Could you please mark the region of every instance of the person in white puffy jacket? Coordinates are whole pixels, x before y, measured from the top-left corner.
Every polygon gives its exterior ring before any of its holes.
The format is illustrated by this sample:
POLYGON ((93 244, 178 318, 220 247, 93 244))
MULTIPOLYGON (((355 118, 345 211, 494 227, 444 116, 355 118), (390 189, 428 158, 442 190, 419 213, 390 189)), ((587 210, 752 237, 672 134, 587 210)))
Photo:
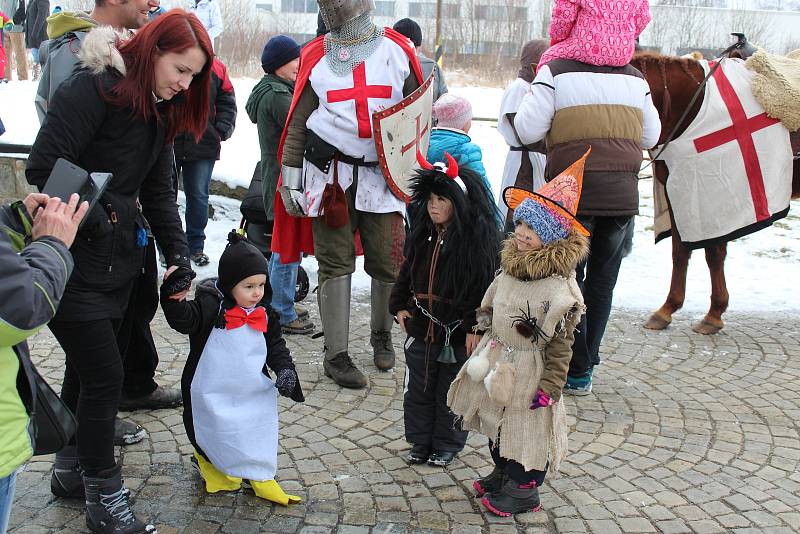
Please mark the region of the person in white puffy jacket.
POLYGON ((224 26, 219 4, 216 0, 191 0, 189 10, 195 14, 201 22, 207 31, 216 51, 218 47, 217 38, 221 35, 224 30, 224 26))

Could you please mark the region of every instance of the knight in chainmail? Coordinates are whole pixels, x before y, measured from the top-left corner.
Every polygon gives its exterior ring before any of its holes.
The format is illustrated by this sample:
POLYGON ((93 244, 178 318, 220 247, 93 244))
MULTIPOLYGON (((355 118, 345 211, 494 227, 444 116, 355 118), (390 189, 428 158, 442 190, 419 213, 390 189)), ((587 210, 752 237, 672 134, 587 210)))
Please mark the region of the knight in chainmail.
POLYGON ((368 379, 354 364, 348 352, 351 276, 355 269, 357 230, 363 248, 365 269, 371 278, 371 303, 370 338, 375 366, 381 370, 390 370, 396 362, 391 337, 392 318, 388 311, 389 296, 403 259, 404 229, 404 203, 392 194, 379 166, 372 126, 372 114, 397 103, 420 86, 421 71, 412 46, 405 37, 391 29, 375 26, 370 15, 374 7, 372 0, 319 0, 321 19, 330 32, 311 42, 303 51, 294 97, 279 158, 282 165, 280 202, 276 202, 276 220, 273 248, 289 261, 301 251, 309 251, 300 245, 303 221, 282 220, 282 211, 291 216, 310 218, 314 252, 319 264, 318 300, 325 338, 324 373, 343 387, 364 388, 368 379))

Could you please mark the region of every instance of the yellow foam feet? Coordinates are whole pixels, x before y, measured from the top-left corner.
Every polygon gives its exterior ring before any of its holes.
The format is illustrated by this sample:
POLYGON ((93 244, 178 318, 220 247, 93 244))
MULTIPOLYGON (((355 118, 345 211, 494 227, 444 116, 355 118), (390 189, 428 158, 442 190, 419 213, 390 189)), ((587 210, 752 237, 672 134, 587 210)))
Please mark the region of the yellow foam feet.
POLYGON ((209 493, 216 493, 222 491, 235 491, 241 488, 242 478, 232 477, 227 475, 216 468, 201 455, 195 451, 194 456, 198 463, 199 468, 206 485, 206 491, 209 493))
POLYGON ((250 482, 254 491, 257 496, 266 500, 280 504, 285 506, 289 504, 295 504, 300 502, 301 498, 297 496, 286 494, 275 480, 261 481, 255 481, 251 480, 250 482))

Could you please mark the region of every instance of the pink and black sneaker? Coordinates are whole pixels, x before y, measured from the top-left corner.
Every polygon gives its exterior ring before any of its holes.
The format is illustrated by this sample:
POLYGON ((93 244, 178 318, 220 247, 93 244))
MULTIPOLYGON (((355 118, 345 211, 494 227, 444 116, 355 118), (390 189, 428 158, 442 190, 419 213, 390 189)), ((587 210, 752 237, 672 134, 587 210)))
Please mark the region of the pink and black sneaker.
POLYGON ((480 498, 487 493, 498 491, 501 489, 506 479, 506 475, 504 474, 503 470, 495 466, 492 472, 486 476, 473 482, 473 487, 480 498))
POLYGON ((521 485, 512 480, 508 480, 499 491, 485 494, 481 500, 482 504, 490 511, 495 514, 502 517, 508 517, 517 513, 534 512, 541 510, 538 490, 535 482, 521 485))

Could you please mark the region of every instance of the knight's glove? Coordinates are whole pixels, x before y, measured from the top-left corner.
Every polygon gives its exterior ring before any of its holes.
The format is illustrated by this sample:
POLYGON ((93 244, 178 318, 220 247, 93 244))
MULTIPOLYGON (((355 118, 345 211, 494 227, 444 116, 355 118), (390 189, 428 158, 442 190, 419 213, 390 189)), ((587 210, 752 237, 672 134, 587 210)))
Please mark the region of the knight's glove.
POLYGON ((301 168, 293 167, 281 166, 281 175, 282 185, 278 188, 286 211, 290 215, 296 217, 302 217, 306 216, 306 201, 301 168))
POLYGON ((544 407, 551 406, 553 402, 552 398, 546 394, 544 392, 540 387, 536 393, 534 397, 530 406, 530 409, 533 410, 544 407))
POLYGON ((294 369, 290 368, 286 368, 279 371, 276 378, 275 383, 276 388, 281 395, 285 397, 290 397, 290 396, 294 390, 297 383, 297 375, 294 369))
POLYGON ((165 297, 182 292, 190 288, 192 280, 196 277, 196 273, 191 268, 183 266, 179 266, 176 270, 172 272, 162 284, 160 291, 161 291, 161 295, 165 297))

